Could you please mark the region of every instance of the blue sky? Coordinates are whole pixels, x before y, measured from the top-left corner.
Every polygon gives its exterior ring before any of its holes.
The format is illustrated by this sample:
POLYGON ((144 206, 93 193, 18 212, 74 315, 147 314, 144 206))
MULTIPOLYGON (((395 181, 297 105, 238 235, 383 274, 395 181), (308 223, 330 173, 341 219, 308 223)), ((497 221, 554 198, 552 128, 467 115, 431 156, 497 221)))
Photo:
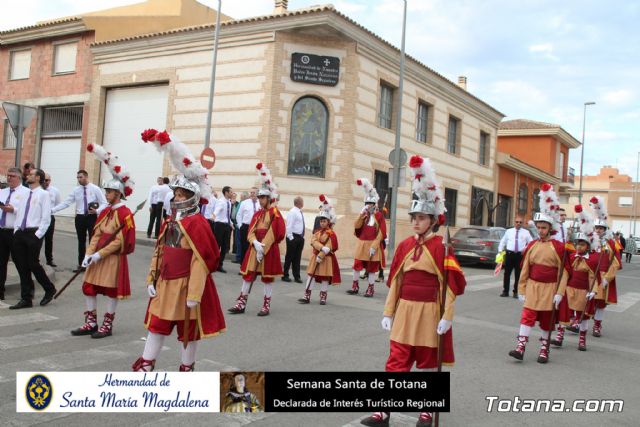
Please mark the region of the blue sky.
MULTIPOLYGON (((602 0, 408 0, 407 39, 406 52, 454 82, 460 74, 468 77, 468 90, 511 118, 523 118, 559 124, 580 141, 582 137, 583 102, 593 101, 597 104, 587 108, 584 174, 596 174, 602 165, 612 165, 635 178, 637 154, 640 150, 640 17, 640 1, 602 0)), ((134 0, 20 0, 20 7, 4 8, 0 18, 0 30, 28 25, 37 21, 139 2, 134 0)), ((403 0, 338 0, 333 2, 337 9, 395 45, 400 46, 403 0)), ((238 18, 272 13, 274 0, 222 0, 222 13, 238 18)), ((323 3, 319 0, 289 0, 289 10, 323 3)), ((569 161, 578 174, 580 158, 579 150, 572 150, 569 161)), ((211 7, 216 7, 217 0, 198 0, 211 7)))

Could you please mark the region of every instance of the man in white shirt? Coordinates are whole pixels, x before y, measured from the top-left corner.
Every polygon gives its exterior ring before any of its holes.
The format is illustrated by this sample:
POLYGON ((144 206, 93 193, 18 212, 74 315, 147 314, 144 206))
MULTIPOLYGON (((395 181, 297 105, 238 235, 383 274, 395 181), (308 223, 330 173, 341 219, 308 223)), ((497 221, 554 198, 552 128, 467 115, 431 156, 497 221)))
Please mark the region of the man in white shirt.
POLYGON ((299 196, 294 199, 294 207, 288 213, 286 219, 286 252, 284 266, 284 275, 282 280, 286 282, 290 282, 289 274, 289 267, 292 267, 292 274, 296 283, 302 283, 300 275, 300 266, 301 256, 304 246, 304 241, 305 225, 304 216, 302 210, 304 204, 302 197, 299 196))
POLYGON ((34 294, 34 286, 30 277, 32 273, 45 291, 44 296, 40 302, 41 307, 51 302, 56 292, 56 288, 46 274, 39 260, 43 239, 50 224, 51 210, 50 194, 41 188, 46 176, 43 171, 33 168, 27 178, 30 190, 29 196, 18 206, 14 226, 14 244, 16 256, 24 260, 18 264, 21 287, 21 300, 9 309, 19 309, 32 307, 32 301, 34 294))
POLYGON ((249 193, 249 197, 240 204, 236 218, 236 222, 240 227, 240 260, 242 261, 249 245, 247 237, 249 226, 255 212, 261 209, 260 205, 257 199, 257 187, 252 187, 249 193))
POLYGON ((75 204, 75 225, 78 242, 78 267, 73 272, 85 271, 85 268, 81 266, 86 250, 87 236, 90 240, 93 234, 93 229, 97 218, 97 214, 108 206, 105 196, 101 189, 88 181, 88 173, 84 170, 79 170, 77 173, 78 186, 74 188, 73 192, 61 203, 51 208, 51 212, 54 214, 75 204))
POLYGON ((231 233, 233 226, 231 219, 231 197, 232 189, 228 185, 222 188, 222 196, 216 201, 213 212, 213 233, 218 245, 220 249, 220 257, 217 272, 227 273, 223 268, 223 264, 225 257, 229 250, 231 233))
POLYGON ((522 216, 515 219, 515 227, 507 230, 499 243, 498 252, 506 250, 506 254, 504 264, 503 291, 500 297, 509 297, 509 291, 511 272, 515 270, 515 281, 513 287, 513 298, 518 298, 518 284, 520 276, 522 255, 528 244, 533 240, 528 230, 522 228, 523 222, 522 216))
MULTIPOLYGON (((164 213, 164 217, 166 218, 171 216, 171 208, 170 206, 172 198, 173 200, 174 195, 173 191, 169 188, 169 190, 164 197, 163 208, 164 213)), ((168 181, 168 178, 164 178, 167 179, 168 181)))
MULTIPOLYGON (((150 189, 147 202, 149 206, 149 211, 150 215, 149 220, 147 231, 147 238, 151 238, 151 233, 154 228, 154 223, 156 223, 156 228, 159 229, 159 225, 157 222, 158 217, 161 217, 162 213, 162 209, 160 207, 160 215, 158 215, 159 188, 163 182, 163 178, 158 176, 157 180, 157 184, 152 186, 150 189)), ((160 231, 155 231, 155 236, 156 240, 160 231)))
MULTIPOLYGON (((7 267, 10 254, 17 268, 22 259, 16 255, 13 243, 14 239, 14 227, 16 212, 14 207, 18 206, 26 200, 30 193, 28 189, 22 185, 22 171, 18 168, 13 167, 8 169, 7 174, 7 182, 8 186, 0 191, 0 292, 0 305, 2 305, 5 298, 5 285, 7 274, 7 267)), ((30 286, 34 286, 32 282, 30 286)))
MULTIPOLYGON (((53 236, 55 229, 55 217, 52 213, 50 225, 45 235, 44 247, 45 249, 45 257, 47 265, 55 268, 57 265, 53 261, 53 236)), ((55 187, 51 185, 51 178, 49 174, 45 174, 45 179, 42 188, 49 193, 52 207, 53 207, 61 203, 61 199, 60 191, 55 187)))
POLYGON ((559 223, 560 233, 552 234, 552 238, 561 242, 564 244, 571 241, 571 236, 568 235, 569 231, 565 225, 566 216, 566 212, 564 208, 559 208, 557 211, 559 215, 559 223))

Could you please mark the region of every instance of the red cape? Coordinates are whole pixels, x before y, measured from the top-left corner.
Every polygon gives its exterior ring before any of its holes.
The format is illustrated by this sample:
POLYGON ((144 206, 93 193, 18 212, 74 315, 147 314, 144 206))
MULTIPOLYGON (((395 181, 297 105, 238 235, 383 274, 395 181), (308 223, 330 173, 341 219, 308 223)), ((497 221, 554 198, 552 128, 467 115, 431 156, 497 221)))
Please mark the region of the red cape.
MULTIPOLYGON (((376 222, 379 227, 379 229, 382 233, 382 238, 380 250, 381 257, 380 260, 380 265, 384 268, 386 265, 385 260, 384 245, 385 245, 384 241, 387 237, 386 223, 385 218, 383 213, 377 210, 374 215, 376 222)), ((361 230, 362 232, 362 227, 353 231, 356 237, 360 238, 361 230)), ((365 225, 368 221, 368 218, 364 223, 365 225)))
MULTIPOLYGON (((338 241, 336 233, 331 229, 327 229, 326 233, 331 241, 332 249, 331 253, 325 257, 331 258, 332 268, 332 283, 341 283, 341 278, 339 266, 336 258, 335 253, 338 249, 338 241)), ((313 251, 313 255, 316 256, 320 253, 315 248, 313 251)), ((324 245, 326 242, 319 241, 324 245)))
MULTIPOLYGON (((257 211, 253 216, 249 228, 249 233, 256 227, 257 223, 265 215, 269 215, 270 219, 270 229, 273 231, 275 242, 264 255, 263 266, 264 266, 263 273, 264 277, 275 276, 282 276, 283 270, 279 248, 279 243, 286 237, 286 227, 285 222, 279 210, 275 207, 271 207, 267 210, 263 210, 257 211)), ((255 267, 248 269, 248 262, 251 252, 256 250, 251 244, 245 255, 240 272, 255 271, 255 267)))

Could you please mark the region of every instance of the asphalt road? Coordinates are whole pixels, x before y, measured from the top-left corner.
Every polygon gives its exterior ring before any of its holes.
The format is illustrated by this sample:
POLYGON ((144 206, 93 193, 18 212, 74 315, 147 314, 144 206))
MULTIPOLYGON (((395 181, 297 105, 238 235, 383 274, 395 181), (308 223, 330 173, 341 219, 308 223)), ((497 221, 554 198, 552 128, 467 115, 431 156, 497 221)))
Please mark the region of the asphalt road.
MULTIPOLYGON (((640 257, 634 257, 634 263, 625 265, 618 278, 619 305, 606 311, 602 338, 587 337, 588 352, 577 352, 577 336, 568 334, 563 349, 552 350, 548 365, 536 364, 538 333, 535 329, 523 363, 506 356, 515 345, 521 304, 513 298, 499 298, 502 278, 494 278, 492 269, 463 267, 469 283, 467 289, 457 302, 454 329, 456 364, 451 371, 451 413, 442 415, 441 424, 448 426, 556 425, 561 426, 637 425, 640 418, 640 336, 637 325, 640 320, 640 257), (576 399, 624 399, 624 410, 619 413, 522 413, 488 411, 488 396, 497 396, 501 399, 566 399, 569 405, 576 399)), ((303 425, 332 426, 357 425, 367 413, 274 413, 230 415, 148 414, 71 414, 59 413, 15 414, 16 389, 15 372, 36 370, 105 371, 128 371, 132 362, 142 353, 146 332, 142 323, 147 302, 145 279, 152 247, 139 245, 129 261, 133 296, 118 306, 113 336, 102 340, 71 336, 68 331, 83 324, 84 303, 79 280, 60 298, 48 306, 16 311, 0 309, 0 426, 47 424, 51 426, 120 425, 294 426, 303 425)), ((387 287, 379 286, 373 299, 347 295, 351 273, 344 271, 342 286, 330 289, 327 306, 319 306, 317 291, 312 297, 312 305, 299 305, 296 301, 302 294, 302 284, 275 282, 271 316, 264 318, 256 317, 261 305, 262 286, 256 282, 245 315, 226 316, 227 332, 218 337, 202 341, 198 350, 197 371, 249 370, 320 371, 382 371, 388 354, 388 333, 379 328, 387 287)), ((69 278, 76 259, 75 236, 60 232, 55 237, 56 278, 58 287, 69 278)), ((233 304, 241 285, 237 264, 226 263, 227 274, 215 274, 215 281, 225 310, 233 304)), ((179 346, 174 336, 167 339, 156 366, 157 370, 176 371, 179 365, 179 346)), ((415 425, 418 413, 392 414, 392 425, 415 425)), ((19 287, 11 277, 7 289, 7 302, 12 303, 19 298, 19 287)), ((98 300, 99 319, 104 312, 104 300, 98 300)), ((42 289, 36 285, 36 302, 42 297, 42 289)))

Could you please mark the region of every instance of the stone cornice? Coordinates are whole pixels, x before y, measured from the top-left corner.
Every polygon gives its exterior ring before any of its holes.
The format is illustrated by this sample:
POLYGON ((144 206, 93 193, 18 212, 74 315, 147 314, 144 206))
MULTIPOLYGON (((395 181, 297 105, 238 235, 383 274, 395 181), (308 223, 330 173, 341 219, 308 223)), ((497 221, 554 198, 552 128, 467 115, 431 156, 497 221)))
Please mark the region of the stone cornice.
POLYGON ((580 142, 563 129, 560 127, 555 128, 524 129, 498 129, 498 136, 556 136, 561 143, 569 148, 576 148, 580 147, 580 142))
POLYGON ((82 21, 78 19, 53 23, 49 25, 40 25, 3 33, 0 33, 0 45, 6 46, 43 39, 48 39, 63 36, 82 33, 89 30, 82 21))
POLYGON ((508 154, 504 153, 497 153, 497 164, 504 167, 538 180, 542 182, 547 182, 554 185, 560 184, 561 180, 557 177, 532 166, 515 158, 508 154))

